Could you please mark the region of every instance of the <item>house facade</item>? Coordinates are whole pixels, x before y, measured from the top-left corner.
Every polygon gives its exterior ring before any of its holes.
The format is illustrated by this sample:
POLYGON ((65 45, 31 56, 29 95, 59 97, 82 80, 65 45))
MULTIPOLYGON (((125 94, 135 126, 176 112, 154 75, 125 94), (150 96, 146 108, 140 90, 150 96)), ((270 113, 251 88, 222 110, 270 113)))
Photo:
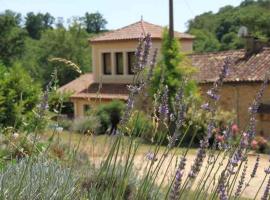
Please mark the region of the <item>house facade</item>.
MULTIPOLYGON (((127 100, 128 96, 128 91, 126 85, 132 82, 133 75, 132 72, 132 64, 134 60, 134 54, 140 37, 150 32, 152 39, 152 49, 160 49, 162 37, 163 27, 146 22, 142 20, 140 21, 119 29, 105 33, 89 40, 92 50, 92 60, 93 72, 84 75, 62 87, 58 90, 61 92, 67 91, 72 92, 71 99, 74 105, 74 117, 82 117, 92 107, 98 104, 110 101, 114 99, 127 100)), ((225 110, 235 112, 237 117, 236 122, 240 128, 244 128, 247 124, 249 119, 248 109, 251 104, 265 77, 266 72, 270 70, 270 48, 264 47, 246 50, 237 50, 213 53, 192 54, 192 48, 194 37, 188 34, 175 32, 175 36, 180 40, 182 50, 188 54, 193 66, 198 68, 198 73, 193 77, 197 80, 203 95, 209 89, 217 78, 223 63, 224 59, 228 57, 234 61, 234 65, 229 68, 229 75, 225 80, 221 92, 220 107, 225 110)), ((267 135, 270 135, 270 88, 267 88, 262 100, 257 117, 257 132, 263 132, 267 135)))
MULTIPOLYGON (((126 85, 131 83, 133 78, 133 62, 135 59, 135 50, 138 44, 140 37, 149 33, 151 34, 152 42, 152 48, 153 50, 157 48, 159 53, 160 51, 164 27, 152 24, 142 20, 140 21, 119 29, 102 34, 89 40, 89 42, 92 48, 92 73, 82 75, 81 77, 65 85, 58 90, 61 92, 67 91, 73 93, 70 98, 74 105, 74 117, 81 117, 92 107, 101 102, 107 102, 114 99, 127 100, 128 96, 128 93, 126 85)), ((185 33, 175 32, 175 36, 180 41, 182 50, 188 53, 192 52, 194 36, 185 33)))

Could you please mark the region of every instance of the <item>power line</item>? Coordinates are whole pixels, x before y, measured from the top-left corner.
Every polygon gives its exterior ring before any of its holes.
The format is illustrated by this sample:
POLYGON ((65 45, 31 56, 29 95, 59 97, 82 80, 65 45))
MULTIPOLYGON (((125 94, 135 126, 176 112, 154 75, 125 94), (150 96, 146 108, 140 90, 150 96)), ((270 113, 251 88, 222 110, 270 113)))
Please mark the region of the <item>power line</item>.
POLYGON ((190 5, 186 0, 184 0, 184 2, 190 12, 193 17, 195 14, 193 11, 193 10, 190 5))

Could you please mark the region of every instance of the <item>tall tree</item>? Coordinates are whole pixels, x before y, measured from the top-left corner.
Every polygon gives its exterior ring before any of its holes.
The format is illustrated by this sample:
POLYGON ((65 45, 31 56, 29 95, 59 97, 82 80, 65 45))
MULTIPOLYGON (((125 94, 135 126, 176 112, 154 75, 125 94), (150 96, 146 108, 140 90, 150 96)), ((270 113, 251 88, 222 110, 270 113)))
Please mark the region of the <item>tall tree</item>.
POLYGON ((47 29, 51 29, 55 19, 54 18, 53 16, 52 16, 48 13, 43 14, 41 13, 36 14, 32 12, 28 12, 26 17, 25 20, 25 27, 28 32, 29 36, 33 38, 34 39, 40 39, 42 31, 43 31, 47 29))
POLYGON ((152 84, 151 89, 152 89, 152 93, 156 93, 159 89, 161 89, 166 85, 170 91, 168 95, 170 104, 172 107, 172 103, 177 91, 183 83, 184 79, 188 80, 185 90, 186 96, 194 95, 197 91, 195 82, 189 81, 190 75, 194 74, 194 69, 186 56, 182 52, 181 54, 180 46, 179 42, 177 38, 170 38, 168 29, 164 29, 161 52, 162 57, 156 68, 154 72, 154 76, 152 80, 152 84))
POLYGON ((61 86, 69 82, 79 76, 80 74, 70 67, 63 62, 58 62, 56 61, 52 62, 48 61, 52 58, 61 58, 72 61, 72 62, 77 64, 81 69, 82 72, 86 72, 91 70, 91 49, 88 43, 89 34, 87 33, 85 29, 81 28, 80 24, 74 24, 68 28, 70 29, 59 28, 57 29, 48 29, 43 32, 40 40, 28 39, 26 43, 26 51, 23 60, 24 65, 34 78, 39 78, 42 82, 44 86, 50 79, 51 74, 56 67, 58 71, 59 85, 61 86))
POLYGON ((195 46, 195 51, 208 51, 210 50, 215 51, 217 46, 219 46, 219 50, 238 49, 244 47, 244 41, 240 39, 237 35, 238 31, 241 26, 245 26, 248 28, 250 35, 257 37, 263 41, 270 41, 270 22, 269 24, 270 14, 269 10, 270 8, 270 0, 244 0, 239 6, 235 7, 231 6, 227 6, 223 7, 216 13, 209 12, 195 17, 193 20, 189 21, 189 26, 188 32, 194 34, 198 39, 195 46), (207 38, 211 39, 206 41, 199 38, 207 38), (220 45, 216 45, 217 41, 220 45), (201 49, 204 45, 205 49, 201 49))
POLYGON ((32 79, 28 74, 22 67, 21 65, 17 64, 13 65, 12 67, 8 68, 0 64, 0 126, 10 126, 19 127, 23 122, 24 118, 32 114, 32 111, 35 107, 39 100, 40 88, 32 79))
POLYGON ((106 19, 98 12, 94 13, 90 13, 86 12, 84 17, 83 19, 86 30, 89 33, 98 33, 105 30, 105 27, 107 23, 106 19))
POLYGON ((9 65, 15 60, 21 57, 23 53, 24 49, 24 42, 26 34, 26 32, 20 27, 21 19, 21 15, 17 13, 13 12, 9 10, 4 11, 6 12, 0 13, 0 59, 4 64, 9 65))

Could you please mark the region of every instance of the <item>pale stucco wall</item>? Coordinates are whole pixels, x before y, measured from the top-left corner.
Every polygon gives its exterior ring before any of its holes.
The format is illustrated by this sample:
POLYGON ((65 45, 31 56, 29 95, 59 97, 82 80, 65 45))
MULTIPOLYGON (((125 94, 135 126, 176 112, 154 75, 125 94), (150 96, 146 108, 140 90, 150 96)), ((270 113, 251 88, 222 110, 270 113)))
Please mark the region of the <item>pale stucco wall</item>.
MULTIPOLYGON (((221 97, 219 105, 222 109, 229 111, 234 111, 237 115, 236 124, 237 122, 242 130, 248 125, 249 119, 249 114, 248 109, 252 103, 260 87, 261 83, 238 83, 234 84, 223 84, 221 91, 221 97)), ((257 114, 257 125, 256 129, 258 134, 261 130, 268 136, 270 136, 270 114, 257 114)), ((270 89, 268 86, 262 99, 262 103, 266 103, 270 104, 270 89)), ((211 84, 201 85, 201 91, 203 95, 211 86, 211 84)))
MULTIPOLYGON (((123 40, 121 41, 114 41, 102 42, 92 43, 92 62, 94 78, 95 82, 112 83, 131 83, 132 81, 133 75, 129 75, 128 73, 128 69, 127 52, 131 52, 135 50, 138 44, 137 40, 123 40), (103 73, 102 58, 102 53, 111 53, 112 73, 113 74, 108 75, 104 75, 103 73), (123 52, 124 68, 124 74, 122 75, 117 75, 116 73, 115 58, 114 54, 117 52, 123 52)), ((181 47, 184 52, 192 52, 192 48, 193 42, 194 41, 185 39, 186 40, 181 40, 181 47)), ((153 40, 152 49, 152 53, 156 48, 158 48, 160 53, 161 44, 161 40, 153 40)))

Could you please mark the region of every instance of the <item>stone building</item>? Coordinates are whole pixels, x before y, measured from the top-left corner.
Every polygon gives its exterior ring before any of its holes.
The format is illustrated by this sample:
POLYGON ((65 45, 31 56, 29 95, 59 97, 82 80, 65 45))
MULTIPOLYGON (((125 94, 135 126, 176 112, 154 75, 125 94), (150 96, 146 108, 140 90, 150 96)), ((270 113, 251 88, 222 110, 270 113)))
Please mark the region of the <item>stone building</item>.
MULTIPOLYGON (((98 104, 110 101, 114 99, 126 100, 128 96, 126 85, 132 81, 132 63, 134 59, 134 52, 139 39, 142 34, 150 33, 153 41, 153 49, 160 49, 162 37, 163 27, 146 22, 143 20, 119 29, 105 33, 89 40, 92 50, 92 60, 93 72, 83 75, 77 79, 65 85, 58 90, 61 92, 67 91, 72 92, 70 100, 74 105, 74 117, 82 117, 86 111, 98 104)), ((198 68, 198 72, 195 77, 200 87, 203 95, 217 78, 223 62, 226 57, 230 57, 235 63, 229 70, 229 75, 225 80, 221 93, 220 105, 222 109, 235 112, 237 116, 236 123, 243 129, 247 123, 249 117, 248 108, 251 104, 259 88, 265 77, 265 75, 270 68, 270 49, 257 44, 255 40, 249 40, 250 44, 248 50, 237 50, 213 53, 192 54, 192 48, 194 37, 188 34, 175 32, 175 37, 179 39, 183 51, 188 54, 193 66, 198 68)), ((258 121, 257 132, 263 131, 266 134, 270 134, 270 88, 267 88, 257 117, 258 121)))

